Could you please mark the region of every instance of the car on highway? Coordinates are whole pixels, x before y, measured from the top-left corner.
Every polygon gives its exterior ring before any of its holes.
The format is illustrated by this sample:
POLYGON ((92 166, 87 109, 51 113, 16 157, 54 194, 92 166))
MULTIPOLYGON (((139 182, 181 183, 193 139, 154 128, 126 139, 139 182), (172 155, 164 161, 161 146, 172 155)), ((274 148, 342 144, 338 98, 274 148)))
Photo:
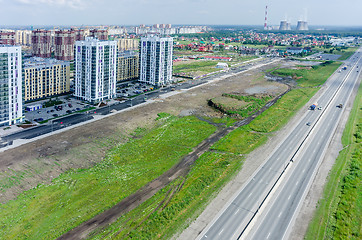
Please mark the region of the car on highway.
POLYGON ((56 114, 51 115, 54 117, 58 117, 60 115, 56 114))
POLYGON ((311 122, 307 122, 306 124, 307 126, 311 126, 311 122))

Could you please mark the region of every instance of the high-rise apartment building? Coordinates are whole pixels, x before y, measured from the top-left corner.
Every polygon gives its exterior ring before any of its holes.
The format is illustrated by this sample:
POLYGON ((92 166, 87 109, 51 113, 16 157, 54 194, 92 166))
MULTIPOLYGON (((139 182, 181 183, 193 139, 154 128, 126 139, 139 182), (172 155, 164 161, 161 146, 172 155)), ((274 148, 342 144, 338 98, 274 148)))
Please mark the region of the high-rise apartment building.
POLYGON ((75 32, 71 30, 57 30, 59 31, 55 31, 55 52, 54 57, 59 60, 67 61, 71 61, 74 60, 74 52, 75 36, 75 32))
POLYGON ((75 29, 73 30, 75 33, 75 41, 83 41, 85 38, 85 30, 83 29, 75 29))
POLYGON ((15 45, 15 32, 11 31, 0 31, 0 45, 15 45))
POLYGON ((141 38, 140 45, 140 80, 138 81, 158 86, 166 85, 172 78, 172 66, 173 44, 173 38, 169 37, 167 38, 163 38, 156 36, 149 36, 141 38))
POLYGON ((99 40, 108 40, 108 30, 98 29, 91 29, 90 32, 90 37, 97 38, 99 40))
POLYGON ((34 30, 32 33, 32 55, 35 56, 45 58, 50 58, 51 56, 52 39, 51 35, 51 31, 45 30, 34 30))
POLYGON ((120 52, 117 58, 117 82, 129 80, 138 78, 139 76, 139 58, 138 53, 136 53, 132 51, 123 51, 125 52, 120 52))
POLYGON ((139 47, 139 40, 135 39, 118 39, 118 51, 124 51, 133 50, 137 50, 139 47))
POLYGON ((70 88, 70 63, 66 61, 61 61, 54 59, 47 59, 35 57, 24 60, 23 68, 24 96, 25 101, 40 99, 69 92, 70 88))
POLYGON ((94 38, 88 37, 83 41, 77 41, 75 45, 75 91, 74 96, 92 103, 99 102, 105 99, 109 99, 114 97, 116 93, 116 72, 117 50, 117 41, 101 41, 94 38))
POLYGON ((15 43, 19 45, 29 46, 31 45, 31 41, 32 31, 28 30, 17 30, 15 33, 15 43))
POLYGON ((20 46, 0 45, 0 126, 10 125, 22 122, 23 118, 24 118, 22 108, 22 59, 21 48, 20 46))

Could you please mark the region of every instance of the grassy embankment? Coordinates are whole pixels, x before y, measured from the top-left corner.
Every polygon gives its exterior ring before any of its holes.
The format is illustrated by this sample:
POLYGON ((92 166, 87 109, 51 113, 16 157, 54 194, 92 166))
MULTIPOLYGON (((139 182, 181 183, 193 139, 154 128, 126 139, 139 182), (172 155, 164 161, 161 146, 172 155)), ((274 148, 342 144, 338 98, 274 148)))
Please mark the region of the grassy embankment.
POLYGON ((306 239, 361 239, 362 235, 362 155, 361 151, 362 147, 362 89, 360 85, 358 94, 355 101, 342 137, 343 149, 340 153, 332 169, 329 174, 327 183, 325 186, 322 199, 318 203, 318 207, 310 224, 306 235, 306 239))
POLYGON ((193 117, 176 118, 171 115, 158 120, 164 124, 151 130, 139 130, 135 132, 135 136, 125 144, 114 147, 102 162, 91 168, 68 171, 52 181, 51 185, 41 185, 22 194, 16 199, 0 206, 0 239, 54 239, 95 215, 111 207, 124 198, 135 192, 143 186, 163 173, 174 165, 195 146, 215 131, 215 127, 193 117))
POLYGON ((258 96, 248 96, 232 94, 224 94, 220 97, 217 97, 209 100, 209 106, 210 104, 214 107, 219 110, 223 113, 240 118, 245 118, 251 115, 257 111, 269 101, 274 97, 268 95, 256 97, 258 96))
MULTIPOLYGON (((242 166, 244 160, 244 156, 267 141, 268 137, 267 133, 275 131, 283 126, 294 114, 297 110, 301 108, 318 89, 313 87, 323 83, 328 77, 338 66, 338 63, 311 70, 312 74, 307 71, 302 71, 303 78, 299 80, 300 84, 310 85, 310 88, 305 88, 293 90, 285 95, 277 103, 267 110, 256 119, 256 123, 252 122, 249 126, 244 126, 235 130, 212 146, 211 150, 202 155, 197 161, 185 179, 178 179, 171 185, 159 192, 153 197, 134 210, 124 215, 108 227, 92 234, 91 239, 124 239, 128 238, 139 239, 148 239, 169 238, 187 227, 205 208, 221 188, 224 185, 237 173, 242 166), (319 79, 309 78, 314 75, 319 76, 319 79), (324 74, 324 76, 318 74, 321 70, 324 74)), ((298 75, 300 70, 294 70, 298 75)))
MULTIPOLYGON (((16 199, 0 206, 0 239, 53 239, 93 216, 112 206, 147 183, 168 169, 200 142, 215 131, 215 127, 192 117, 179 118, 165 115, 161 120, 164 124, 149 131, 143 130, 127 143, 116 147, 110 151, 105 160, 90 169, 83 169, 70 171, 53 180, 52 184, 39 186, 22 194, 16 199)), ((313 90, 299 89, 291 91, 273 106, 262 114, 248 126, 241 127, 232 132, 213 146, 211 152, 207 152, 200 157, 185 178, 176 180, 140 206, 126 214, 102 231, 95 233, 94 238, 110 238, 121 239, 125 238, 144 239, 167 238, 187 227, 190 221, 198 216, 223 185, 229 181, 241 168, 245 155, 266 141, 268 137, 264 132, 272 132, 281 127, 294 113, 297 109, 304 105, 315 92, 317 88, 309 88, 313 90), (289 101, 295 101, 291 105, 289 101), (274 116, 278 116, 277 121, 274 116)), ((312 71, 324 71, 324 78, 319 79, 318 85, 324 82, 334 69, 330 65, 312 71)), ((313 80, 303 76, 298 81, 302 84, 313 80)), ((305 76, 309 76, 306 71, 305 76)))

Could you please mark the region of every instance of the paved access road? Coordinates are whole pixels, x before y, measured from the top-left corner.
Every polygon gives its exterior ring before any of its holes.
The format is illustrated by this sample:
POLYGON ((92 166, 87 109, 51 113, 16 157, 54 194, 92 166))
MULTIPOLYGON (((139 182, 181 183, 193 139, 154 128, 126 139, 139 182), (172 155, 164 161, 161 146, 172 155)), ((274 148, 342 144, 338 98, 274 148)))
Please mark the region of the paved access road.
MULTIPOLYGON (((297 152, 306 144, 305 141, 310 138, 319 137, 319 135, 315 135, 311 136, 311 132, 315 124, 322 115, 326 114, 326 107, 329 106, 335 110, 335 101, 331 101, 339 89, 352 88, 352 80, 356 78, 356 71, 350 68, 340 73, 335 73, 327 82, 327 88, 318 101, 319 106, 323 109, 312 111, 308 109, 297 125, 275 150, 270 154, 270 158, 266 160, 264 164, 259 168, 248 182, 236 193, 234 197, 199 235, 198 239, 238 239, 245 230, 269 195, 271 191, 285 171, 285 169, 291 165, 297 152), (343 80, 348 76, 346 84, 342 86, 343 80), (305 123, 310 122, 311 127, 305 123)), ((353 56, 348 62, 349 66, 356 60, 353 56)), ((319 149, 323 145, 311 145, 312 148, 319 149)), ((267 235, 264 237, 254 239, 266 239, 267 235)), ((338 124, 335 120, 332 125, 338 124)))

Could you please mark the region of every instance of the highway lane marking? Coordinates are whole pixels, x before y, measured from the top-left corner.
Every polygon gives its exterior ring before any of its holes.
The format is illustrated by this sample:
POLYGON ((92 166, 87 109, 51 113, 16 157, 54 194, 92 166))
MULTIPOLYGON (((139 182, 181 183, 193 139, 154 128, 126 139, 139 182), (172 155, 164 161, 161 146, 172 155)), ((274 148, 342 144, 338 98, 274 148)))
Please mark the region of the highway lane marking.
POLYGON ((305 169, 303 169, 302 173, 306 172, 305 171, 305 169))
POLYGON ((252 194, 253 193, 250 193, 247 198, 249 198, 252 194))
POLYGON ((233 214, 236 215, 239 211, 241 209, 236 209, 238 210, 233 214))
POLYGON ((299 181, 297 181, 295 185, 298 185, 299 181))
POLYGON ((220 234, 222 233, 224 229, 222 229, 219 233, 218 235, 222 235, 220 234))
POLYGON ((288 198, 288 201, 291 197, 291 193, 288 198))
POLYGON ((280 212, 278 216, 278 219, 280 217, 283 212, 280 212))
POLYGON ((271 233, 269 232, 268 236, 267 237, 268 240, 271 233))

